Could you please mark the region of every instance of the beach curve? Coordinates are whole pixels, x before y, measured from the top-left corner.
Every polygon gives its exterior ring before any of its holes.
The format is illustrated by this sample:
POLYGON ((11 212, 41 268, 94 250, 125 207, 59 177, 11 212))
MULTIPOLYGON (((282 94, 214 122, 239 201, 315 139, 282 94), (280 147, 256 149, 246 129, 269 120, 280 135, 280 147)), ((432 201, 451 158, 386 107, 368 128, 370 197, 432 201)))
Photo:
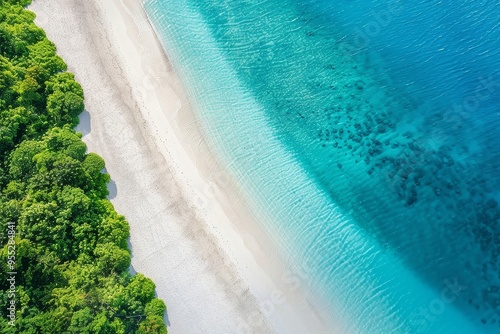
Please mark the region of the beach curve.
POLYGON ((331 333, 299 291, 291 292, 281 278, 287 267, 271 254, 274 248, 237 195, 237 188, 210 153, 196 123, 180 81, 161 48, 140 4, 137 0, 100 2, 96 1, 35 0, 30 8, 37 14, 36 23, 44 29, 84 89, 87 113, 77 130, 82 132, 89 149, 103 156, 116 188, 109 196, 118 211, 126 216, 131 228, 132 266, 156 282, 158 296, 167 302, 170 333, 200 333, 210 330, 219 333, 301 333, 305 332, 331 333))

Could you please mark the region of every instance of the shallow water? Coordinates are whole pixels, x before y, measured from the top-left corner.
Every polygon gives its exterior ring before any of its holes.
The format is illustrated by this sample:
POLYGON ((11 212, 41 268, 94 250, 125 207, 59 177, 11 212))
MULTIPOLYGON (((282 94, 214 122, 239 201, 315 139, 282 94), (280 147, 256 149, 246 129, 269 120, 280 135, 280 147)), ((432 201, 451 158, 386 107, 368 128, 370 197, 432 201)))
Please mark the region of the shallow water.
POLYGON ((420 1, 258 1, 148 0, 145 8, 188 89, 202 124, 214 146, 250 196, 266 230, 283 249, 283 255, 305 269, 312 299, 326 299, 325 317, 342 323, 345 333, 484 333, 500 331, 500 207, 500 168, 498 130, 500 120, 499 1, 450 2, 420 1))

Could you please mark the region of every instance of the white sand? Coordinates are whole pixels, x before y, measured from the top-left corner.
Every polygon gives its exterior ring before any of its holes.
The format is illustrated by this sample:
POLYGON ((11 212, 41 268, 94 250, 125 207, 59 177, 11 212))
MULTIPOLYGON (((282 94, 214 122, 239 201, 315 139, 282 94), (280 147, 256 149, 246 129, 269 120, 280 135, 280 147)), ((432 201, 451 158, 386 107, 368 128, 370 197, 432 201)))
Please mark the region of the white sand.
POLYGON ((209 152, 197 125, 179 80, 159 44, 138 0, 35 0, 29 9, 37 14, 36 23, 44 29, 84 89, 86 109, 76 130, 82 132, 89 149, 103 156, 112 179, 110 186, 110 199, 119 213, 125 215, 131 226, 132 268, 151 278, 156 284, 158 296, 167 302, 169 333, 178 334, 205 333, 333 333, 323 323, 299 286, 300 278, 275 256, 276 252, 238 195, 238 188, 223 171, 209 152))

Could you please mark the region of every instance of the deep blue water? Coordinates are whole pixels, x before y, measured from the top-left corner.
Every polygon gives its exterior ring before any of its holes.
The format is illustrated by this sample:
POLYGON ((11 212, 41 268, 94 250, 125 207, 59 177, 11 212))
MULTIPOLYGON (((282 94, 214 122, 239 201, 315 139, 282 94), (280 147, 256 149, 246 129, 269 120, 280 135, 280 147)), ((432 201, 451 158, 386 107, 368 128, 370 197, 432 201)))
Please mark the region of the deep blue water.
POLYGON ((431 1, 391 1, 312 1, 305 6, 312 7, 326 15, 341 33, 344 47, 348 53, 359 58, 375 53, 379 58, 377 66, 389 75, 397 87, 420 99, 432 101, 443 111, 462 113, 462 118, 475 120, 481 127, 489 124, 491 129, 498 128, 498 108, 500 95, 498 83, 500 72, 498 49, 500 45, 500 1, 463 1, 453 2, 431 1), (479 93, 483 98, 475 98, 479 88, 479 93), (332 3, 341 9, 332 8, 332 3), (488 86, 484 91, 480 90, 483 86, 488 86))
POLYGON ((146 2, 147 12, 187 86, 207 133, 255 201, 265 227, 283 247, 283 253, 298 262, 307 260, 312 289, 327 291, 332 308, 327 317, 339 316, 351 324, 344 326, 346 332, 379 333, 494 333, 500 331, 500 147, 500 2, 496 1, 312 1, 259 1, 151 0, 146 2))

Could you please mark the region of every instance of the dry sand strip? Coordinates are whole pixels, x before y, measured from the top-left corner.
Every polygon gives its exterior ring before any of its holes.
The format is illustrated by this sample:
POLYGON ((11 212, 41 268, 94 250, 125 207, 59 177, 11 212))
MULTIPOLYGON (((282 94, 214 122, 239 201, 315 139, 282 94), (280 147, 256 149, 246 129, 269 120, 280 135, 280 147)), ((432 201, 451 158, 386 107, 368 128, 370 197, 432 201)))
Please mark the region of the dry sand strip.
POLYGON ((142 8, 139 0, 34 0, 29 9, 37 14, 36 23, 44 29, 84 89, 86 110, 77 129, 83 134, 89 150, 102 155, 111 176, 110 199, 118 212, 126 216, 131 228, 132 267, 156 282, 158 296, 167 302, 169 334, 222 333, 335 333, 319 319, 318 312, 307 300, 306 295, 297 286, 298 277, 290 281, 293 270, 274 255, 276 251, 238 195, 238 188, 222 170, 208 150, 178 78, 158 42, 142 8))

